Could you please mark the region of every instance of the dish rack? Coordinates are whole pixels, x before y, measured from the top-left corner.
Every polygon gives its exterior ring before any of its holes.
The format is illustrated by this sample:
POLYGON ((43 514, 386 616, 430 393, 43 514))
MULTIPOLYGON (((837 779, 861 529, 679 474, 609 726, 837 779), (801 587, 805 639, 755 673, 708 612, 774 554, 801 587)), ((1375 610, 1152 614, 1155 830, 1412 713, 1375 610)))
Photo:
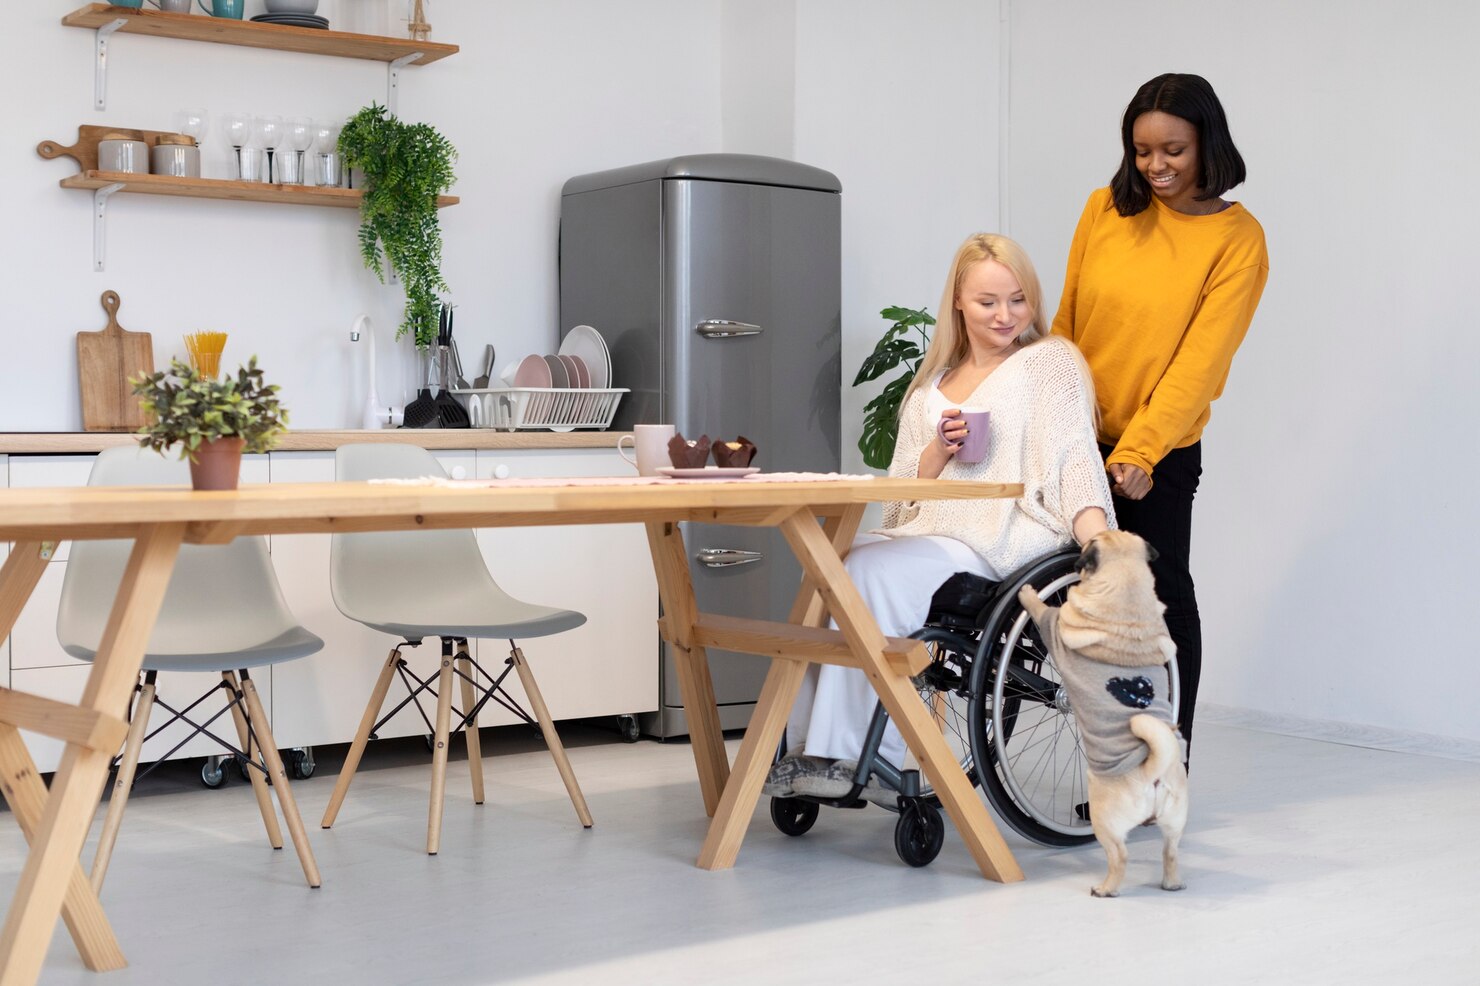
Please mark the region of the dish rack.
POLYGON ((622 395, 630 391, 626 388, 582 389, 517 387, 482 389, 451 389, 451 393, 460 398, 468 410, 472 427, 507 431, 541 429, 572 430, 578 428, 605 429, 610 426, 622 395))

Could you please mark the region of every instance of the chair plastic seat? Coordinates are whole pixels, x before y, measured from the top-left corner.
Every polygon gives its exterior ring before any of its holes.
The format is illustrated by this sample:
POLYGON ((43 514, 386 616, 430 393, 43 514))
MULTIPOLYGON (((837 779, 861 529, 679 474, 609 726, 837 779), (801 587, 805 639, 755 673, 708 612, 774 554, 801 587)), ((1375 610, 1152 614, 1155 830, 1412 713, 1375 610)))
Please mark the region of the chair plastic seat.
MULTIPOLYGON (((167 653, 146 653, 142 663, 143 670, 166 671, 194 671, 217 672, 227 668, 235 670, 265 666, 305 657, 317 652, 325 646, 323 640, 300 626, 295 626, 273 638, 252 646, 234 648, 225 652, 167 653)), ((90 662, 96 658, 96 651, 74 644, 63 647, 67 654, 77 659, 90 662)))

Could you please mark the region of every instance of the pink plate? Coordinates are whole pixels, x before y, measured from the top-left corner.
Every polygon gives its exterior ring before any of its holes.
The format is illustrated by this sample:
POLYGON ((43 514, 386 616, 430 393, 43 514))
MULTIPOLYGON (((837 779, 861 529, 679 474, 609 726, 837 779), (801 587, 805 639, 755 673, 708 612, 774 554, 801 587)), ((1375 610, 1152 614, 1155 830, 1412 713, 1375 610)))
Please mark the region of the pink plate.
POLYGON ((586 386, 581 381, 581 375, 577 364, 575 358, 569 355, 562 354, 558 356, 559 361, 563 364, 568 376, 568 382, 567 386, 574 389, 586 386))
POLYGON ((548 388, 552 386, 552 375, 550 369, 543 358, 538 355, 529 355, 522 360, 515 374, 513 386, 518 387, 529 387, 548 388))
POLYGON ((591 388, 591 373, 584 359, 577 355, 572 354, 568 355, 562 355, 562 359, 569 358, 577 371, 580 388, 587 389, 591 388))

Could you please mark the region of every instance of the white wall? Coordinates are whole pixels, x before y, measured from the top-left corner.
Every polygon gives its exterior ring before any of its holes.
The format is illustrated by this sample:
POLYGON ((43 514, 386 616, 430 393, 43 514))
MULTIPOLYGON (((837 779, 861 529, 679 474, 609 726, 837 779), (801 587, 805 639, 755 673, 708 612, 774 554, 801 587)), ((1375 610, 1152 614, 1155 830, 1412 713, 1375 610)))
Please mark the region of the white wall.
MULTIPOLYGON (((7 123, 0 144, 6 223, 0 292, 6 303, 0 322, 0 431, 80 429, 74 333, 104 327, 98 296, 109 287, 122 294, 121 325, 153 333, 157 366, 183 350, 182 334, 204 328, 229 331, 228 366, 257 352, 272 381, 280 383, 296 427, 340 428, 353 423, 363 359, 347 341, 354 315, 371 312, 381 344, 380 396, 397 401, 414 374, 405 344, 399 368, 385 358, 401 307, 400 287, 379 285, 358 259, 354 211, 117 194, 109 203, 107 271, 91 271, 91 195, 56 187, 75 168, 70 160, 44 161, 33 150, 43 137, 73 143, 79 123, 170 129, 175 110, 197 104, 210 108, 214 130, 205 141, 206 176, 226 177, 227 160, 218 117, 227 110, 343 118, 386 95, 384 64, 125 35, 111 42, 108 109, 93 111, 92 32, 58 24, 81 0, 13 4, 7 11, 8 56, 0 65, 7 123)), ((459 308, 458 333, 469 356, 494 341, 504 360, 532 350, 552 351, 557 338, 556 245, 559 188, 572 175, 666 156, 719 150, 719 0, 625 0, 620 4, 559 0, 492 3, 450 0, 434 5, 433 38, 461 45, 459 55, 402 73, 400 115, 437 125, 460 151, 458 205, 443 211, 445 274, 459 308)), ((319 9, 334 21, 337 0, 323 0, 319 9)), ((248 0, 248 16, 263 10, 261 0, 248 0)))
POLYGON ((1118 161, 1119 116, 1139 84, 1164 71, 1198 72, 1212 81, 1225 105, 1251 179, 1229 195, 1244 202, 1266 228, 1272 271, 1262 304, 1205 434, 1203 488, 1196 507, 1194 558, 1206 640, 1203 700, 1265 712, 1480 740, 1480 660, 1469 625, 1476 585, 1466 511, 1480 475, 1475 464, 1480 308, 1472 288, 1480 208, 1469 186, 1480 145, 1473 95, 1480 87, 1474 40, 1480 36, 1480 7, 1451 0, 1418 0, 1400 5, 1336 0, 1165 3, 1124 0, 1112 4, 1039 1, 1012 4, 1011 190, 1014 234, 1027 245, 1056 299, 1074 223, 1088 191, 1107 182, 1118 161), (1148 34, 1179 41, 1148 44, 1148 34))

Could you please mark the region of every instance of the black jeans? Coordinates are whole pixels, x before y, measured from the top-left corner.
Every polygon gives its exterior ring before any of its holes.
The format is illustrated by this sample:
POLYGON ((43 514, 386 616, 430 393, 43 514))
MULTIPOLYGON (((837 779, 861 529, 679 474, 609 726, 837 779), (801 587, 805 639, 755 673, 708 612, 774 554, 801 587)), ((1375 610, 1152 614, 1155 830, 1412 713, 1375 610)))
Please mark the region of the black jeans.
MULTIPOLYGON (((1201 474, 1201 442, 1169 452, 1154 469, 1152 490, 1140 501, 1114 496, 1113 502, 1119 527, 1143 537, 1160 555, 1151 565, 1159 598, 1166 606, 1165 620, 1177 651, 1180 704, 1179 726, 1190 753, 1194 715, 1202 658, 1201 624, 1189 562, 1193 502, 1201 474)), ((1112 447, 1101 445, 1102 459, 1112 452, 1112 447)))

